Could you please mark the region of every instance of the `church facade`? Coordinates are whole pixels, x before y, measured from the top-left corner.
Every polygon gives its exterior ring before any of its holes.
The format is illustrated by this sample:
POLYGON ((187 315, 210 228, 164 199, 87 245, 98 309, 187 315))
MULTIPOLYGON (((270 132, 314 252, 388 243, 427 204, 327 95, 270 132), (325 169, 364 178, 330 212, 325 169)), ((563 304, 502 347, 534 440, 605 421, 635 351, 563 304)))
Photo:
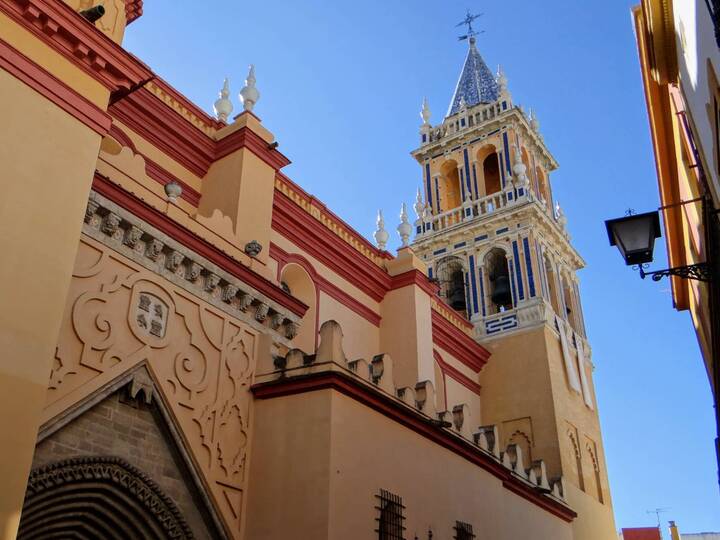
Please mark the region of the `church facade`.
POLYGON ((513 105, 504 76, 490 73, 470 35, 468 54, 447 115, 434 127, 425 104, 418 149, 413 152, 423 176, 413 225, 404 211, 399 231, 404 244, 394 256, 385 249, 388 237, 381 217, 374 246, 281 171, 290 162, 255 112, 261 89, 252 66, 240 94, 243 108, 235 117, 227 81, 210 116, 121 46, 126 27, 142 15, 142 0, 106 0, 100 10, 89 0, 1 0, 0 5, 0 158, 5 195, 0 220, 3 253, 0 385, 1 456, 0 533, 3 538, 450 539, 610 540, 616 536, 576 273, 584 263, 571 244, 561 210, 553 202, 549 175, 557 165, 540 135, 538 122, 513 105))

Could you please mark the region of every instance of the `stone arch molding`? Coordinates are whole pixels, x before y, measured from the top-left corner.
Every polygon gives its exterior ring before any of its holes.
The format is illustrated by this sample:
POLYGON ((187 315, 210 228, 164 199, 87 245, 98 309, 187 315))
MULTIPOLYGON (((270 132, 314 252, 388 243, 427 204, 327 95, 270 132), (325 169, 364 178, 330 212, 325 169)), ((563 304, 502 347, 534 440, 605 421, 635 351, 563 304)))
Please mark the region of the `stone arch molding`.
POLYGON ((20 540, 63 538, 120 540, 125 539, 162 540, 166 539, 189 540, 193 538, 192 532, 175 505, 149 477, 119 457, 84 457, 65 460, 33 470, 29 479, 18 536, 20 540))

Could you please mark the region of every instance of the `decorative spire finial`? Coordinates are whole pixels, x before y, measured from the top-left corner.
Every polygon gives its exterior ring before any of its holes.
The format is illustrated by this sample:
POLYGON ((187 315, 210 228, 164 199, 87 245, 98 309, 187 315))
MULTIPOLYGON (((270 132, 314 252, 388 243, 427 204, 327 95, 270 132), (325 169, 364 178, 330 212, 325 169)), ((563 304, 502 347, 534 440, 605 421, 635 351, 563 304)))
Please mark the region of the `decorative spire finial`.
POLYGON ((384 225, 384 219, 382 214, 382 210, 378 210, 377 218, 376 223, 377 228, 374 234, 377 245, 380 250, 385 250, 389 237, 389 233, 385 230, 384 225))
POLYGON ((466 13, 465 19, 455 26, 458 27, 465 25, 467 26, 467 34, 458 37, 459 40, 469 40, 470 45, 474 45, 476 41, 475 36, 485 31, 478 32, 473 29, 472 24, 476 19, 483 15, 482 13, 472 15, 469 9, 466 13))
POLYGON ((423 125, 429 125, 429 120, 431 116, 431 113, 428 101, 426 96, 423 100, 421 112, 420 114, 423 121, 423 125))
POLYGON ((422 218, 423 211, 424 209, 424 205, 422 201, 422 195, 421 190, 418 186, 414 208, 414 210, 419 220, 422 218))
POLYGON ((397 228, 397 230, 402 242, 402 247, 408 247, 410 235, 412 231, 412 225, 408 222, 407 208, 405 203, 403 201, 401 208, 400 217, 399 215, 401 221, 397 228))
POLYGON ((507 92, 507 82, 508 84, 507 78, 501 66, 499 64, 496 77, 496 80, 500 94, 507 92))
POLYGON ((214 111, 219 121, 227 122, 229 116, 232 112, 233 108, 232 102, 229 98, 230 93, 229 84, 229 79, 225 77, 223 87, 219 93, 219 98, 214 103, 214 111))
POLYGON ((255 86, 256 82, 254 65, 249 65, 249 72, 245 81, 245 85, 241 90, 239 94, 240 99, 243 104, 244 111, 252 111, 256 103, 260 99, 260 94, 255 86))
POLYGON ((531 127, 534 131, 539 133, 540 125, 540 123, 537 117, 532 109, 530 109, 529 118, 531 127))

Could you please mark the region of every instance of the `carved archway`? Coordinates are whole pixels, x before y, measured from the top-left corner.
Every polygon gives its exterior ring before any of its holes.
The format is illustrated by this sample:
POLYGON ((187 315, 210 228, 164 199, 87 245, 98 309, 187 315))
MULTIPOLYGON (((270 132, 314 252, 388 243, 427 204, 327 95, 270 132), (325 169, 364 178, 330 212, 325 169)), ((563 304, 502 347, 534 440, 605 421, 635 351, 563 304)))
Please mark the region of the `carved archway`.
POLYGON ((24 540, 60 538, 121 540, 126 539, 161 540, 169 539, 188 540, 194 538, 192 533, 173 501, 163 493, 155 483, 143 473, 119 457, 85 457, 66 460, 36 469, 30 475, 17 539, 24 540))

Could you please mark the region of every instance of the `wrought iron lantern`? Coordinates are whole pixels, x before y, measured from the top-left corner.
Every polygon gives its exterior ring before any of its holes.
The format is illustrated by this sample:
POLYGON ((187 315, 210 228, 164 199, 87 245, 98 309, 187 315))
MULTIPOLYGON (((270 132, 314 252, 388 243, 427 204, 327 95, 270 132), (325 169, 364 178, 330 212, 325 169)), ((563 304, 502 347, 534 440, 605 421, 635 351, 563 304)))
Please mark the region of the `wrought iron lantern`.
POLYGON ((605 223, 610 245, 618 248, 626 264, 639 270, 640 277, 644 279, 647 275, 651 277, 653 281, 658 281, 667 276, 678 276, 682 278, 703 281, 710 281, 709 268, 706 263, 702 263, 650 272, 644 272, 649 263, 653 261, 653 255, 655 239, 661 236, 659 217, 659 213, 655 211, 641 214, 634 214, 630 209, 625 217, 608 220, 605 223))

